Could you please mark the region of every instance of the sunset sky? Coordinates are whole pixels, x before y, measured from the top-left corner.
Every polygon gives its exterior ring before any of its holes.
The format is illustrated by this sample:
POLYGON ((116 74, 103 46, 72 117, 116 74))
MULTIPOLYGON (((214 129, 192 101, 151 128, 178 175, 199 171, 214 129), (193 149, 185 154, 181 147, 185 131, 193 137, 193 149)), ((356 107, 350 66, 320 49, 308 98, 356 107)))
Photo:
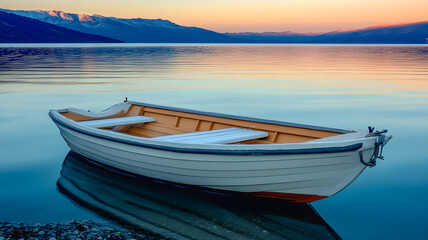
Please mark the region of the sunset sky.
POLYGON ((293 31, 297 32, 316 31, 329 31, 339 29, 360 28, 372 25, 422 21, 428 21, 428 0, 422 0, 217 0, 213 1, 199 0, 98 0, 1 0, 0 8, 19 10, 62 10, 66 12, 76 13, 97 14, 125 18, 159 18, 166 19, 181 25, 200 27, 220 32, 238 32, 251 31, 255 32, 274 31, 293 31))

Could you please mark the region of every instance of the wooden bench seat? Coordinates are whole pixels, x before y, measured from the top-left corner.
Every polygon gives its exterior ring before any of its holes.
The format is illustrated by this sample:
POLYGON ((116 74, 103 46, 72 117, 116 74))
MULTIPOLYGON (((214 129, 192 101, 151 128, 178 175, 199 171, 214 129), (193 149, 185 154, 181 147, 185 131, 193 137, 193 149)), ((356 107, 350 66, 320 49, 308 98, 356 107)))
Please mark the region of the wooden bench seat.
POLYGON ((150 138, 153 140, 171 142, 181 143, 198 144, 222 144, 235 143, 255 139, 263 138, 268 136, 267 132, 253 130, 249 129, 237 128, 228 128, 224 129, 208 131, 191 133, 171 135, 153 138, 150 138))
POLYGON ((142 116, 132 116, 128 117, 124 117, 107 119, 95 120, 78 122, 81 124, 85 125, 89 127, 97 128, 110 127, 127 125, 144 123, 153 122, 156 120, 153 118, 142 116))

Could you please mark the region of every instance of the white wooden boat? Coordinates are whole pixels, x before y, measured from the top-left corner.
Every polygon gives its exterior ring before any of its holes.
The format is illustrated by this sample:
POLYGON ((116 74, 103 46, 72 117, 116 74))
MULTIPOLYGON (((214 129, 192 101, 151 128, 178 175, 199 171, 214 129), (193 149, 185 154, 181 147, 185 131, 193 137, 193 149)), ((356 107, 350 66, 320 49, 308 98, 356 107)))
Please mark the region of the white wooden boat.
POLYGON ((377 158, 382 158, 381 150, 392 136, 383 131, 353 131, 228 115, 125 101, 100 112, 72 108, 50 111, 49 115, 59 128, 61 134, 72 150, 94 161, 132 173, 152 178, 184 185, 194 185, 216 192, 243 192, 254 196, 285 199, 295 202, 311 202, 331 196, 346 187, 368 166, 375 166, 377 158))

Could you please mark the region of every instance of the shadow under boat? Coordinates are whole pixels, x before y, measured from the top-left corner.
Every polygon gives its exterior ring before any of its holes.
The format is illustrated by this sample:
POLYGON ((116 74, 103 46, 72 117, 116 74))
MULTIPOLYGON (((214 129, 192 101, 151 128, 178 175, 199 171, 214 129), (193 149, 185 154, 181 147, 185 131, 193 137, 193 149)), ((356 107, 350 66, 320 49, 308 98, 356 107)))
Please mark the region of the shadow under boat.
POLYGON ((99 164, 72 151, 65 158, 61 172, 61 176, 57 182, 58 190, 73 202, 103 217, 113 221, 124 227, 139 232, 145 232, 149 231, 164 237, 175 239, 272 239, 341 239, 339 235, 323 220, 310 204, 291 203, 278 199, 268 199, 248 196, 244 194, 220 194, 193 187, 179 185, 134 175, 99 164))

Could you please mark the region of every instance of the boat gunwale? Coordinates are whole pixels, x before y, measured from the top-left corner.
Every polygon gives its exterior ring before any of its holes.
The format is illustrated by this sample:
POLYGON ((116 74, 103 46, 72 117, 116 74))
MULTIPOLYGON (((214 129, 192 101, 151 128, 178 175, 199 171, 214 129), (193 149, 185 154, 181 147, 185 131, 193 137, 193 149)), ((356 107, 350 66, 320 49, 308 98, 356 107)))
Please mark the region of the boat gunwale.
MULTIPOLYGON (((354 151, 363 147, 363 143, 354 143, 349 145, 336 147, 301 148, 299 149, 230 149, 188 148, 163 145, 161 141, 155 141, 160 144, 154 144, 146 143, 110 136, 105 134, 88 131, 77 127, 58 118, 51 112, 55 112, 65 119, 72 120, 60 115, 57 110, 50 110, 49 115, 54 122, 55 123, 64 127, 83 134, 111 141, 137 146, 160 150, 183 153, 202 154, 225 155, 280 155, 305 154, 333 153, 354 151)), ((150 138, 140 138, 148 140, 150 138)), ((84 128, 86 126, 80 126, 84 128)), ((218 146, 223 146, 219 144, 218 146)))
POLYGON ((188 113, 216 117, 254 122, 269 124, 284 126, 290 127, 303 128, 314 130, 332 132, 345 134, 352 133, 356 131, 351 130, 335 128, 325 127, 313 125, 300 124, 275 120, 272 120, 257 118, 242 116, 225 114, 221 113, 209 112, 182 108, 165 106, 147 103, 138 102, 134 101, 126 101, 128 103, 139 106, 143 106, 161 109, 188 113))

